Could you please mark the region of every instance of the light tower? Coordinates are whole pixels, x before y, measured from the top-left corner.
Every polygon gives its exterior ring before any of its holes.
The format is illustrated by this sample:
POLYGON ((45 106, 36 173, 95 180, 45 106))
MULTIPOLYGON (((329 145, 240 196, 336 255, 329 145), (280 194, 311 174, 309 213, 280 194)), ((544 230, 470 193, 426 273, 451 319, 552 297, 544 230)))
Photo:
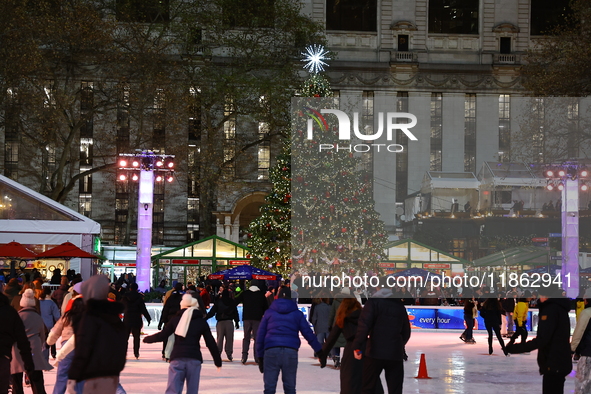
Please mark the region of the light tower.
POLYGON ((155 151, 144 150, 133 154, 119 154, 117 181, 125 181, 129 180, 139 182, 138 193, 137 239, 136 280, 140 291, 149 291, 150 285, 153 209, 154 182, 172 182, 174 178, 174 155, 162 155, 155 151))
POLYGON ((569 161, 559 164, 547 165, 543 175, 548 179, 546 187, 549 190, 560 190, 562 202, 561 209, 562 243, 562 287, 566 290, 568 298, 577 298, 579 295, 579 264, 578 260, 579 254, 579 191, 588 191, 588 186, 587 182, 590 173, 586 166, 576 161, 569 161))

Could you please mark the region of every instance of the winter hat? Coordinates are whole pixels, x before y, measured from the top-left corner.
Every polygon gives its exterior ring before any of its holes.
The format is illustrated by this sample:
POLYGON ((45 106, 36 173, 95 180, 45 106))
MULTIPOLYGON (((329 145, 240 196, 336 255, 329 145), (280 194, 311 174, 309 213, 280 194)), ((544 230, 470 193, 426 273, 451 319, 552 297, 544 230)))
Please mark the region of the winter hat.
POLYGON ((184 294, 181 301, 180 305, 181 309, 184 309, 192 307, 197 307, 198 301, 197 303, 197 299, 190 294, 184 294))
POLYGON ((75 293, 82 294, 82 286, 83 282, 78 282, 73 286, 73 290, 77 292, 75 293))
POLYGON ((36 303, 35 300, 34 291, 31 289, 26 289, 21 296, 20 305, 22 308, 31 307, 35 307, 36 303))
POLYGON ((95 275, 84 281, 81 286, 82 294, 86 303, 89 299, 106 300, 110 289, 110 283, 108 278, 104 275, 95 275))

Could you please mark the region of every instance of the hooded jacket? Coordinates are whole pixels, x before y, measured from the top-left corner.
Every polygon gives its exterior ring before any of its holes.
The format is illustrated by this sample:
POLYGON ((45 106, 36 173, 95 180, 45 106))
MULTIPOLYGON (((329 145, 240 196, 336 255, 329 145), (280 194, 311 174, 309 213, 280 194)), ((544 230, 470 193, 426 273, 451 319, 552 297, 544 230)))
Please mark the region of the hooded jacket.
POLYGON ((537 337, 523 344, 514 344, 507 350, 511 353, 520 353, 527 352, 538 349, 538 354, 537 358, 540 374, 544 374, 548 372, 560 374, 565 376, 572 371, 572 365, 570 339, 570 319, 568 313, 570 309, 570 300, 566 298, 551 298, 540 304, 539 309, 539 319, 537 337))
POLYGON ((256 341, 256 354, 262 357, 266 349, 277 347, 286 347, 298 350, 301 344, 299 333, 301 332, 304 337, 312 348, 317 352, 321 350, 321 346, 309 325, 303 313, 298 309, 296 304, 291 299, 283 298, 277 298, 271 305, 264 315, 259 328, 256 341))

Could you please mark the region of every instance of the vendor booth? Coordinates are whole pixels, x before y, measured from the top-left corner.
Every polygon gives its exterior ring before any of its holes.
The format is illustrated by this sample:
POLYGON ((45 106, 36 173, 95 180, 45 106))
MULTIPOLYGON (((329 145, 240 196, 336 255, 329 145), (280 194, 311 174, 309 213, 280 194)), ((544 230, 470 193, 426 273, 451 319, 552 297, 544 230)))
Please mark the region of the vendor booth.
POLYGON ((170 284, 175 281, 185 284, 188 282, 196 283, 200 276, 207 276, 218 271, 240 265, 248 265, 251 261, 249 250, 246 246, 235 243, 215 235, 214 235, 198 241, 152 256, 153 267, 156 268, 155 273, 155 285, 164 279, 170 284))
POLYGON ((412 268, 416 268, 429 271, 438 274, 444 273, 448 276, 463 275, 464 269, 464 265, 470 264, 469 261, 431 247, 411 239, 406 239, 385 244, 386 254, 379 266, 387 273, 393 273, 412 268))
MULTIPOLYGON (((91 254, 96 254, 101 229, 99 224, 67 207, 8 178, 0 175, 0 246, 16 241, 38 254, 42 253, 59 245, 69 242, 82 250, 91 254)), ((37 268, 44 275, 50 277, 53 270, 59 268, 64 272, 69 269, 73 269, 82 275, 85 279, 96 272, 96 259, 88 258, 71 258, 67 256, 62 259, 54 258, 50 260, 41 259, 29 260, 20 267, 27 269, 37 268)), ((10 266, 10 261, 3 259, 0 268, 7 270, 10 266)))

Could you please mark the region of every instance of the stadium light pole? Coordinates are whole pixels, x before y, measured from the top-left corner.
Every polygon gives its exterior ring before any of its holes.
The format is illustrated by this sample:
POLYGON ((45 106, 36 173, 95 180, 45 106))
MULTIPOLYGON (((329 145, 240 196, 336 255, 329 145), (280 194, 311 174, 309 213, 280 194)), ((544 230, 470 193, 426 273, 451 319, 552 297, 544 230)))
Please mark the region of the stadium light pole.
POLYGON ((154 182, 172 182, 174 178, 174 155, 160 155, 157 151, 143 150, 133 154, 119 154, 117 181, 139 181, 138 195, 137 238, 136 281, 140 291, 149 291, 150 285, 153 209, 154 182))

